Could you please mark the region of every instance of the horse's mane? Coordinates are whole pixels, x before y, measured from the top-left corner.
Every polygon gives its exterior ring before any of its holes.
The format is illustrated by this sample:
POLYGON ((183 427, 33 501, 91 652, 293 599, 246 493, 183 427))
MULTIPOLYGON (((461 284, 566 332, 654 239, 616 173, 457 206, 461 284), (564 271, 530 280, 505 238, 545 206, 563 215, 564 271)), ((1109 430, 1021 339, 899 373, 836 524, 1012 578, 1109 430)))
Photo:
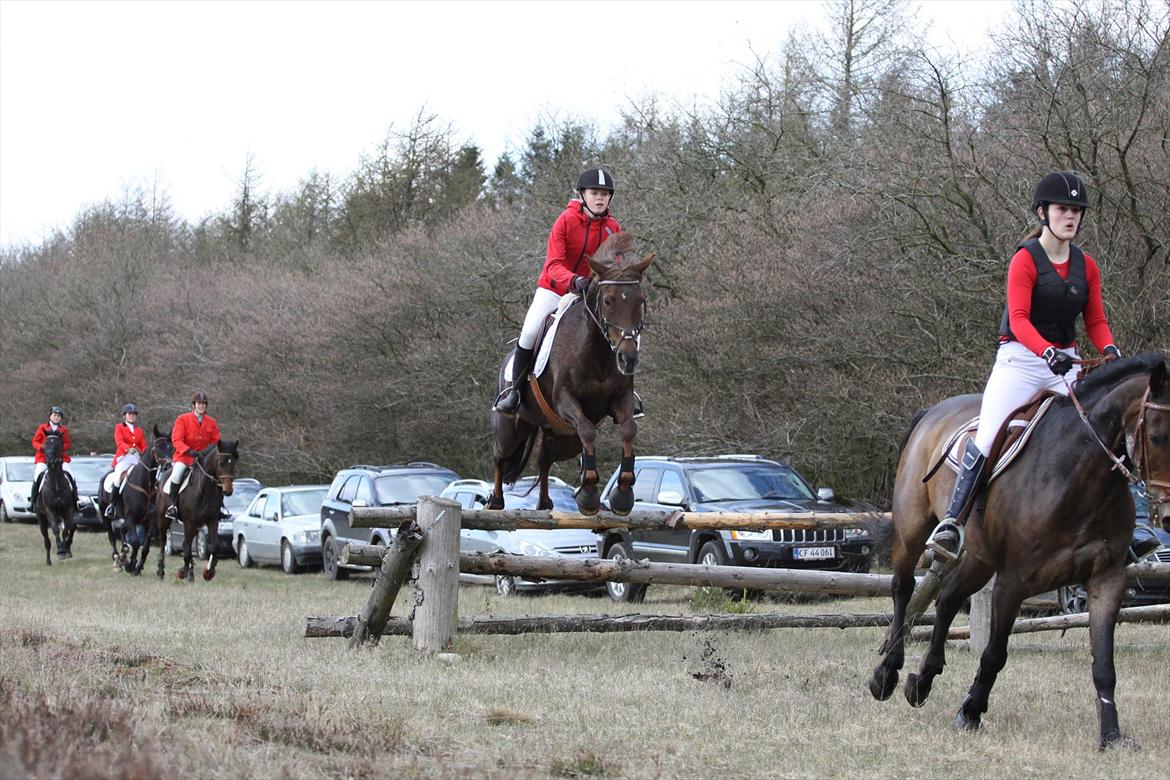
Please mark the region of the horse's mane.
POLYGON ((1140 374, 1148 374, 1159 363, 1166 359, 1162 353, 1153 351, 1135 354, 1131 357, 1115 360, 1100 366, 1087 374, 1083 380, 1074 388, 1077 396, 1087 408, 1102 398, 1121 381, 1140 374))
POLYGON ((599 247, 593 258, 598 262, 608 265, 619 263, 622 255, 633 250, 633 246, 636 240, 634 234, 627 232, 618 232, 608 237, 599 247))

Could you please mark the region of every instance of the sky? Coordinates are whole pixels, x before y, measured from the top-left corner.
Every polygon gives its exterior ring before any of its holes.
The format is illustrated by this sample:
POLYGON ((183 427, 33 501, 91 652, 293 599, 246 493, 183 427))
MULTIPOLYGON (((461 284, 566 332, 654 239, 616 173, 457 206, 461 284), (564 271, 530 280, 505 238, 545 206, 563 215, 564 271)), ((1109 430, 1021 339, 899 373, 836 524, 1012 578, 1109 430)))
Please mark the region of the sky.
MULTIPOLYGON (((313 170, 345 178, 393 130, 405 130, 420 113, 434 114, 452 128, 455 141, 476 143, 490 167, 502 153, 524 148, 529 130, 543 119, 595 118, 603 128, 616 121, 620 109, 650 94, 679 105, 707 105, 755 58, 775 53, 791 30, 818 28, 825 12, 819 2, 593 0, 589 2, 492 0, 427 2, 212 1, 0 0, 0 247, 34 244, 69 226, 84 207, 138 189, 165 193, 178 216, 192 222, 228 207, 250 157, 264 193, 290 192, 313 170)), ((1011 10, 1008 0, 923 0, 918 18, 932 26, 928 41, 942 51, 973 52, 1011 10)))

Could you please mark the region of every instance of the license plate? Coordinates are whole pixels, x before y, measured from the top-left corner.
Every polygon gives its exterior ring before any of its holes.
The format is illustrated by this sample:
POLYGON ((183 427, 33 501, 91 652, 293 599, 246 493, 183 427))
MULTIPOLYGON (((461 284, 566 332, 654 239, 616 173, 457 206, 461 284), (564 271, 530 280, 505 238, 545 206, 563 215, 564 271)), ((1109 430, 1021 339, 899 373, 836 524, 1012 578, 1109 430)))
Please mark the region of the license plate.
POLYGON ((825 546, 823 547, 812 547, 794 548, 793 553, 794 559, 803 560, 824 560, 836 558, 836 548, 832 546, 825 546))

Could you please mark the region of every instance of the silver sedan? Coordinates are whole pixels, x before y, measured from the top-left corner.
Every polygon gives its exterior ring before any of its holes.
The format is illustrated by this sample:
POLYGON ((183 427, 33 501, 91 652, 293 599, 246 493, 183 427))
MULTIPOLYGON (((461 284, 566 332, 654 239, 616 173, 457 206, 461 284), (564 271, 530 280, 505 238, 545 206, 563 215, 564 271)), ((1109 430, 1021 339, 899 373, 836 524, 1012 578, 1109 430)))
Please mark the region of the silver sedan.
POLYGON ((246 568, 256 563, 268 563, 279 564, 285 573, 291 574, 310 566, 319 566, 321 562, 320 537, 320 510, 329 485, 294 485, 281 487, 268 487, 260 491, 246 509, 235 517, 233 525, 232 542, 240 566, 246 568))

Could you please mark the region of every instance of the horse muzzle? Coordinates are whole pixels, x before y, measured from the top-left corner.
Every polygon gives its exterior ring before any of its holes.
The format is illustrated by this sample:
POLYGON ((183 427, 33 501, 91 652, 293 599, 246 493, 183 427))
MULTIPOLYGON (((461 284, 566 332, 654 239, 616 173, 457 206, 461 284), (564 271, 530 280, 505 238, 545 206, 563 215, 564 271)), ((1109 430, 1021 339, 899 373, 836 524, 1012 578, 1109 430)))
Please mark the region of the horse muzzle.
POLYGON ((233 477, 221 477, 220 482, 222 490, 225 496, 230 496, 233 492, 233 477))
POLYGON ((637 348, 627 351, 619 348, 616 352, 616 360, 618 371, 623 375, 629 376, 636 373, 639 360, 639 354, 637 348))

